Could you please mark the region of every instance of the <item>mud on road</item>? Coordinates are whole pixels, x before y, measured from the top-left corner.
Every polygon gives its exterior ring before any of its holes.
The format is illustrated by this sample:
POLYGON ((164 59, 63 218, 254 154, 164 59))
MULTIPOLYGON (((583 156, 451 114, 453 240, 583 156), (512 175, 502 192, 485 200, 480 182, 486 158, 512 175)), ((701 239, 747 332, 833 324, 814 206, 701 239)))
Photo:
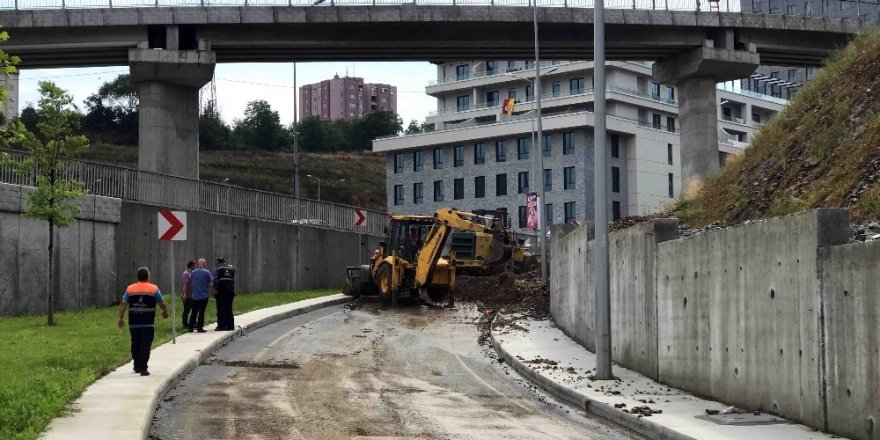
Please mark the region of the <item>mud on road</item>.
POLYGON ((180 382, 158 407, 149 438, 162 439, 627 439, 639 437, 555 403, 514 378, 486 347, 477 344, 478 330, 475 324, 483 315, 475 305, 460 304, 452 310, 412 306, 390 309, 376 303, 366 303, 356 310, 333 307, 292 318, 243 336, 219 351, 180 382))

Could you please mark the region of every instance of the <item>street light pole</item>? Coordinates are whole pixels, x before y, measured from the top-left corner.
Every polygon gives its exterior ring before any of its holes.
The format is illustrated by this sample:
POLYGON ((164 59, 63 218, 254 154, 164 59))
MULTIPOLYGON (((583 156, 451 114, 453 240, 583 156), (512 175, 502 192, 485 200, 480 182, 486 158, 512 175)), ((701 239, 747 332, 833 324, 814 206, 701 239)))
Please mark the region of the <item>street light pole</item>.
POLYGON ((544 198, 543 155, 542 119, 541 98, 540 73, 539 39, 537 13, 537 0, 534 0, 533 15, 534 41, 535 65, 535 77, 533 91, 536 97, 536 143, 538 144, 537 153, 537 171, 535 178, 537 185, 538 205, 537 209, 538 213, 538 229, 541 258, 541 279, 544 286, 548 286, 549 282, 547 277, 548 271, 548 256, 546 251, 545 222, 544 217, 547 215, 543 211, 546 204, 544 198))
POLYGON ((298 198, 300 197, 300 183, 299 174, 300 158, 298 142, 298 105, 299 103, 297 98, 298 94, 297 85, 297 66, 295 61, 293 64, 293 77, 294 99, 293 137, 294 161, 294 196, 298 198))
POLYGON ((595 0, 594 11, 594 113, 595 120, 594 139, 594 170, 595 182, 594 186, 595 256, 595 282, 594 305, 595 343, 597 360, 596 375, 597 379, 606 380, 612 379, 610 306, 608 234, 607 193, 606 171, 607 171, 605 94, 606 90, 605 73, 604 0, 595 0))

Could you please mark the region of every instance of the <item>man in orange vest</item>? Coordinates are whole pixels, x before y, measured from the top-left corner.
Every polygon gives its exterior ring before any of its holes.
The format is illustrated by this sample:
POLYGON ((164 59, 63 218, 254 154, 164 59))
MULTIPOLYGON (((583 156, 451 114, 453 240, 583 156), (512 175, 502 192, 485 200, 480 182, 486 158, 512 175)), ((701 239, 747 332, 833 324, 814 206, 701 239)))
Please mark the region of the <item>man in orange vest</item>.
POLYGON ((148 267, 140 267, 137 272, 137 282, 128 286, 120 304, 117 324, 120 329, 124 326, 124 315, 127 308, 129 309, 129 328, 131 336, 131 353, 134 364, 134 372, 144 376, 150 376, 147 366, 149 360, 151 347, 154 337, 155 313, 157 304, 161 309, 163 318, 168 319, 168 311, 162 295, 158 287, 150 282, 150 273, 148 267))

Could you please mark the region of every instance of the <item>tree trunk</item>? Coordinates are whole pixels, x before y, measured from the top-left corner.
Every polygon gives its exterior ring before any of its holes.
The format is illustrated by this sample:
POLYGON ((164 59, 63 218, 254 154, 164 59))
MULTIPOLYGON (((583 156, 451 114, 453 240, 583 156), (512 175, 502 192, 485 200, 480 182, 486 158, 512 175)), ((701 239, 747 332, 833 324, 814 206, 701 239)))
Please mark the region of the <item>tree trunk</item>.
POLYGON ((50 219, 49 222, 49 234, 48 257, 49 258, 48 265, 48 280, 49 282, 48 287, 47 310, 47 325, 52 326, 54 325, 54 299, 55 293, 54 270, 54 257, 53 253, 54 237, 54 221, 50 219))

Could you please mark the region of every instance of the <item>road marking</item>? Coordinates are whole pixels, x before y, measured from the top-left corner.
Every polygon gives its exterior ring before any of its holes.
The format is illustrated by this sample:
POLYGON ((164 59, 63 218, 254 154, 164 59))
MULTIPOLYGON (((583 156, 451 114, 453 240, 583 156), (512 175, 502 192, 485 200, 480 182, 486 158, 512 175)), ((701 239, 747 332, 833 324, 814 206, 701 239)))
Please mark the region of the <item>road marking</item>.
POLYGON ((274 340, 255 356, 253 360, 258 360, 262 357, 269 351, 277 344, 282 340, 288 337, 293 333, 298 330, 302 327, 334 316, 341 312, 337 311, 329 315, 324 316, 320 318, 309 321, 295 327, 288 332, 280 336, 274 340))

